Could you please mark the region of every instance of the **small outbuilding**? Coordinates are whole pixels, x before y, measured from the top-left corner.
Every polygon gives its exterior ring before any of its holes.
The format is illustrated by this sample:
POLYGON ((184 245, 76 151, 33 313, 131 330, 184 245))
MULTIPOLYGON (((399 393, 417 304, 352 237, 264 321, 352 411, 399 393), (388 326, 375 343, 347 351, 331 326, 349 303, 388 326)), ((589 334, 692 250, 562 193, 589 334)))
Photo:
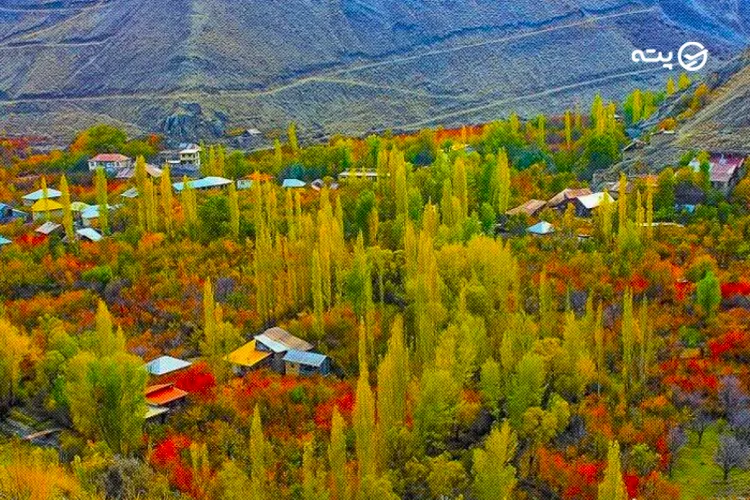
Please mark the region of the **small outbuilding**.
POLYGON ((102 235, 93 228, 83 228, 76 231, 76 236, 77 234, 78 239, 85 240, 93 242, 97 242, 102 240, 102 235))
POLYGON ((159 377, 176 373, 191 366, 191 362, 176 358, 167 355, 163 355, 147 363, 146 366, 147 371, 154 377, 159 377))
POLYGON ((285 188, 293 188, 291 189, 299 188, 303 188, 307 185, 306 184, 305 182, 299 179, 284 179, 282 183, 282 187, 285 188))
POLYGON ((327 375, 331 372, 330 357, 318 353, 293 350, 289 350, 283 358, 285 366, 285 373, 293 375, 327 375))
POLYGON ((530 234, 540 236, 548 235, 554 233, 555 229, 553 225, 546 221, 541 221, 536 224, 527 228, 526 231, 530 234))
POLYGON ((145 393, 146 401, 149 405, 170 408, 176 408, 184 405, 188 393, 174 386, 174 384, 169 383, 167 384, 158 384, 147 387, 145 393))
POLYGON ((35 229, 35 232, 41 234, 45 236, 49 236, 54 233, 62 229, 62 225, 51 221, 48 221, 35 229))

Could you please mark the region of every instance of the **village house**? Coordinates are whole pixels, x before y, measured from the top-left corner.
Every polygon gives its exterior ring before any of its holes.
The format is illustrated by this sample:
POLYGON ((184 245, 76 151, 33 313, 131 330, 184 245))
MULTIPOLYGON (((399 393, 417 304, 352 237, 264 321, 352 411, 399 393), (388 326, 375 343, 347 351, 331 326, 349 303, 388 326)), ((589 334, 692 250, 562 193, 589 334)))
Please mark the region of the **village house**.
POLYGON ((360 169, 358 170, 345 170, 338 174, 339 179, 348 179, 353 178, 364 179, 368 179, 372 180, 377 179, 378 175, 377 171, 373 170, 364 170, 360 169))
MULTIPOLYGON (((97 227, 99 223, 100 211, 100 205, 91 205, 86 208, 80 212, 80 218, 83 226, 89 228, 93 227, 97 227)), ((108 209, 109 213, 110 213, 117 208, 116 206, 108 205, 108 209)))
POLYGON ((577 217, 591 217, 596 209, 600 206, 602 202, 606 199, 612 204, 615 200, 606 192, 598 192, 590 194, 576 197, 572 201, 574 204, 577 217))
POLYGON ((46 197, 45 194, 45 190, 41 189, 38 190, 23 196, 22 198, 24 206, 33 206, 37 202, 45 198, 51 200, 55 200, 61 197, 62 193, 60 191, 50 188, 46 188, 46 197))
POLYGON ((263 332, 262 334, 255 336, 256 349, 262 352, 267 352, 272 353, 271 365, 273 369, 284 374, 284 355, 291 350, 295 350, 304 352, 311 351, 314 347, 309 343, 293 335, 280 327, 272 327, 263 332))
POLYGON ((284 179, 282 185, 283 188, 288 188, 286 189, 293 188, 291 189, 298 188, 303 188, 307 185, 304 181, 297 179, 284 179))
POLYGON ((568 204, 573 202, 573 200, 580 196, 590 195, 593 192, 588 188, 566 188, 546 202, 548 207, 564 212, 567 208, 568 204))
POLYGON ((540 212, 547 206, 547 201, 532 199, 527 201, 521 205, 507 211, 504 213, 509 216, 524 215, 530 217, 534 217, 540 212))
POLYGON ((51 221, 48 221, 35 229, 35 232, 44 236, 49 236, 57 232, 61 232, 63 227, 62 225, 51 221))
POLYGON ((11 240, 0 236, 0 248, 11 244, 12 242, 11 240))
POLYGON ((225 358, 233 367, 233 371, 238 375, 243 375, 251 370, 267 366, 280 373, 284 374, 288 365, 287 361, 292 364, 292 372, 326 371, 330 369, 330 361, 326 361, 314 356, 303 360, 299 355, 293 355, 285 360, 286 354, 293 351, 307 353, 314 347, 309 343, 293 335, 280 327, 272 327, 260 334, 255 336, 254 339, 231 353, 225 358))
POLYGON ((11 206, 6 204, 0 203, 0 224, 7 224, 12 222, 18 220, 22 222, 26 222, 30 219, 28 213, 15 209, 11 206))
POLYGON ((34 203, 31 208, 32 213, 32 217, 34 221, 47 218, 60 218, 63 214, 63 206, 59 203, 51 199, 43 198, 34 203))
POLYGON ((147 370, 152 377, 158 379, 167 376, 171 376, 184 370, 191 366, 191 362, 176 358, 167 355, 163 355, 150 361, 145 365, 147 370))
MULTIPOLYGON (((191 188, 197 190, 207 190, 227 187, 228 185, 233 184, 231 180, 221 177, 210 176, 191 181, 187 181, 187 185, 191 188)), ((181 192, 185 187, 185 182, 179 182, 173 183, 173 187, 177 192, 181 192)))
POLYGON ((745 158, 740 156, 726 156, 722 155, 718 156, 713 155, 710 159, 710 180, 712 187, 718 190, 727 197, 744 175, 744 166, 745 158))
POLYGON ((537 236, 542 236, 551 234, 555 232, 554 226, 550 223, 546 221, 541 221, 529 227, 526 230, 527 233, 537 236))
POLYGON ((201 154, 202 148, 196 144, 188 143, 181 143, 178 151, 166 151, 161 154, 170 168, 170 173, 172 176, 179 177, 185 176, 193 178, 200 176, 201 160, 201 154))
POLYGON ((88 161, 88 170, 93 172, 101 168, 107 173, 111 175, 123 170, 132 168, 133 164, 133 160, 130 158, 121 154, 115 153, 103 153, 95 156, 88 161))
POLYGON ((158 384, 147 387, 145 392, 145 396, 147 404, 153 406, 166 408, 173 410, 182 407, 186 402, 187 392, 176 387, 171 383, 158 384))
POLYGON ((80 240, 84 240, 92 242, 97 242, 103 239, 102 235, 93 228, 88 227, 76 230, 76 237, 80 240))
MULTIPOLYGON (((115 178, 125 180, 134 178, 136 174, 136 169, 134 165, 132 167, 121 169, 116 172, 115 178)), ((145 164, 145 170, 147 175, 155 179, 160 178, 162 174, 162 169, 150 164, 145 164)))
POLYGON ((256 347, 256 341, 252 340, 234 351, 224 358, 232 366, 234 374, 238 376, 243 376, 249 371, 270 365, 271 352, 265 351, 259 351, 256 347))

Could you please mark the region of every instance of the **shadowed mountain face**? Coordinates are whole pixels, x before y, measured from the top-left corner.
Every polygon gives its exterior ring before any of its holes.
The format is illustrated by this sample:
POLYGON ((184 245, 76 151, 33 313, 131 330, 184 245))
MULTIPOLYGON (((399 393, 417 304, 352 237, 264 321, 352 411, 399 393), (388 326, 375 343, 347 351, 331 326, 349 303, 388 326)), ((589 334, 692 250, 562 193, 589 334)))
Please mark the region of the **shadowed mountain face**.
POLYGON ((636 86, 662 85, 670 72, 657 65, 633 64, 629 56, 636 47, 675 52, 684 41, 699 40, 711 50, 713 64, 738 52, 750 41, 750 2, 735 0, 506 0, 59 0, 5 0, 0 3, 0 127, 9 132, 49 134, 62 141, 81 128, 101 121, 119 124, 134 132, 163 132, 175 140, 219 135, 228 127, 255 127, 265 130, 297 120, 302 136, 311 137, 343 132, 353 134, 386 129, 408 129, 491 120, 515 110, 523 114, 556 111, 579 101, 585 106, 596 91, 615 98, 636 86))

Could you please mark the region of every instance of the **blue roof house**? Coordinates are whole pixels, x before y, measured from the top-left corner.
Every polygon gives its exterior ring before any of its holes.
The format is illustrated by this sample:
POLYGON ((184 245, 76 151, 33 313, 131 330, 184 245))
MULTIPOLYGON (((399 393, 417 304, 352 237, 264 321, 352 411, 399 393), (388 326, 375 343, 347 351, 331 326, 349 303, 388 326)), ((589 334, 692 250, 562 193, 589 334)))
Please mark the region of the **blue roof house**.
MULTIPOLYGON (((193 189, 200 190, 204 190, 216 188, 223 188, 233 183, 232 181, 222 177, 211 176, 191 181, 188 181, 188 186, 193 189)), ((184 182, 173 183, 173 188, 180 193, 184 188, 184 182)))
POLYGON ((331 370, 330 358, 322 354, 311 352, 292 350, 288 350, 283 359, 285 366, 285 370, 286 374, 297 375, 313 375, 317 374, 324 375, 328 375, 331 370))
POLYGON ((0 237, 0 247, 8 245, 12 243, 12 241, 1 236, 0 237))
POLYGON ((184 369, 192 365, 190 362, 167 355, 163 355, 147 363, 146 368, 151 375, 157 377, 173 373, 184 369))
MULTIPOLYGON (((22 197, 23 203, 26 206, 31 206, 38 201, 46 197, 44 195, 44 190, 40 189, 22 197)), ((51 188, 47 188, 47 194, 46 198, 53 200, 61 197, 61 192, 57 190, 51 188)))
POLYGON ((306 186, 305 182, 299 179, 296 179, 292 178, 290 179, 284 179, 282 185, 283 188, 302 188, 306 186))
POLYGON ((534 235, 546 235, 551 234, 555 232, 554 226, 548 222, 544 221, 540 221, 540 222, 526 229, 527 232, 534 235))

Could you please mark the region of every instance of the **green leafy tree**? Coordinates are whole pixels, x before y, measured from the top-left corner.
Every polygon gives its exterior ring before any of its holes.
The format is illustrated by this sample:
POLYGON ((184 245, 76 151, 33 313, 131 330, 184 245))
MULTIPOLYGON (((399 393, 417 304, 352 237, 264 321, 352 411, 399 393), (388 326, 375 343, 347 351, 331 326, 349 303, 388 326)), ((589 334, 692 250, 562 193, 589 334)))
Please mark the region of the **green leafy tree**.
POLYGON ((140 444, 146 406, 145 393, 147 373, 140 358, 119 351, 113 355, 98 357, 91 353, 83 352, 71 360, 67 372, 66 393, 73 422, 77 430, 90 438, 104 441, 115 454, 131 454, 140 444))
POLYGON ((488 436, 483 448, 474 449, 474 490, 477 500, 502 500, 509 499, 517 483, 516 470, 510 463, 513 458, 517 444, 515 434, 511 431, 509 423, 505 421, 500 429, 494 428, 488 436))
POLYGON ((721 302, 721 287, 718 279, 712 270, 709 270, 701 280, 697 283, 696 292, 696 305, 704 318, 709 319, 713 318, 718 310, 721 302))

